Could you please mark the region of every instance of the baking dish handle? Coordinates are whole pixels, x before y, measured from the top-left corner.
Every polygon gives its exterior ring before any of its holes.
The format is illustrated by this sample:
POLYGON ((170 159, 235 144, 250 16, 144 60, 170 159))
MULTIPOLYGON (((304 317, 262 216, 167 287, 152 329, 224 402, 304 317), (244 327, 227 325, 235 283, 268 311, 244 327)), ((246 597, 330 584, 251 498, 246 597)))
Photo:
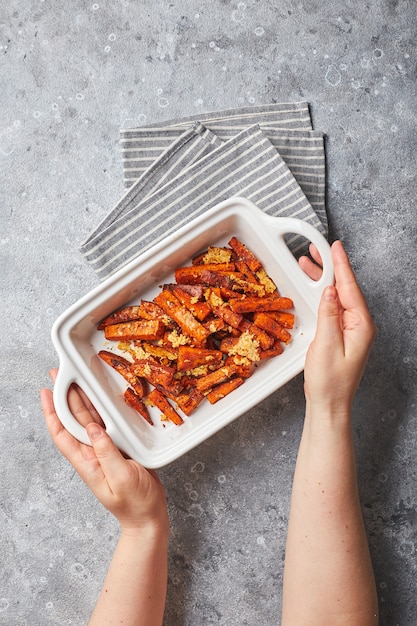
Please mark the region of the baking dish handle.
POLYGON ((91 445, 86 429, 76 420, 68 405, 68 396, 71 385, 78 382, 70 368, 66 369, 61 362, 56 380, 54 385, 53 394, 54 406, 59 419, 65 428, 79 441, 86 444, 91 445))
POLYGON ((330 246, 328 242, 322 234, 313 226, 302 220, 291 218, 280 218, 279 220, 271 218, 268 225, 281 239, 281 243, 287 250, 287 259, 293 266, 294 275, 295 273, 310 292, 318 305, 324 288, 334 283, 334 270, 330 246), (285 236, 292 234, 299 234, 316 246, 321 257, 323 270, 322 275, 318 280, 311 279, 300 267, 285 241, 285 236))

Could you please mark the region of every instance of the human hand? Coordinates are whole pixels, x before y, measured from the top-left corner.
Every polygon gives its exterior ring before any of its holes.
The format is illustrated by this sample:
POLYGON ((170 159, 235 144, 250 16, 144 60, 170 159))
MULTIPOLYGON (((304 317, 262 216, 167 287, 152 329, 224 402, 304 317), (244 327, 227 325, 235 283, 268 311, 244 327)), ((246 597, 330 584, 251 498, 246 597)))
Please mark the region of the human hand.
MULTIPOLYGON (((48 389, 41 389, 41 402, 49 432, 57 448, 70 463, 101 503, 119 520, 123 533, 133 534, 146 528, 162 530, 168 532, 169 524, 164 490, 154 470, 147 470, 134 460, 125 458, 106 433, 102 420, 90 402, 79 388, 73 387, 69 391, 68 402, 72 413, 86 429, 93 446, 84 444, 75 439, 64 427, 57 416, 54 406, 52 392, 48 389)), ((55 382, 58 370, 53 369, 50 376, 55 382)))
MULTIPOLYGON (((331 250, 335 274, 335 285, 327 287, 323 293, 319 307, 316 334, 307 354, 304 372, 306 400, 309 408, 313 407, 349 415, 352 402, 364 370, 376 332, 376 328, 370 314, 364 297, 357 282, 342 243, 337 240, 332 246, 331 250)), ((321 271, 319 265, 321 260, 316 248, 313 244, 309 250, 316 264, 305 256, 300 259, 300 267, 314 280, 320 279, 321 271)))

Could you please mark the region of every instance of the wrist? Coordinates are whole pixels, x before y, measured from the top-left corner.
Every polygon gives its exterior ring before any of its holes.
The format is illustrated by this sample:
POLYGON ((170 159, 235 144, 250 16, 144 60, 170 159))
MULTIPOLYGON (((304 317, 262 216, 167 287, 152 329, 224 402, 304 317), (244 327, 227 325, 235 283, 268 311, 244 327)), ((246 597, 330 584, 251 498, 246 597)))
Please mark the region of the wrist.
POLYGON ((307 396, 306 401, 306 420, 310 420, 314 423, 333 424, 337 423, 340 424, 350 424, 351 420, 351 404, 348 402, 325 402, 310 401, 307 396))
POLYGON ((168 542, 170 531, 169 523, 168 519, 154 520, 145 522, 139 525, 132 525, 121 524, 121 537, 128 539, 153 542, 153 541, 162 542, 168 542))

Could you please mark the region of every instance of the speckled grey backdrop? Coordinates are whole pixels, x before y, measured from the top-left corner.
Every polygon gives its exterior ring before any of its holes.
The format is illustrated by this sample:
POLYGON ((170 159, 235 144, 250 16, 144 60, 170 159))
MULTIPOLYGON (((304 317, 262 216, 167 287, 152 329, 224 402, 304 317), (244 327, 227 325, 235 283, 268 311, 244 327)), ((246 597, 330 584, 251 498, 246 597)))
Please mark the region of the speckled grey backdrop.
MULTIPOLYGON (((77 251, 78 245, 123 193, 118 128, 215 109, 292 100, 311 102, 315 128, 327 133, 328 201, 332 236, 344 240, 379 327, 379 334, 355 407, 354 424, 362 499, 376 573, 383 626, 413 626, 417 623, 416 568, 416 463, 417 459, 416 372, 416 9, 413 0, 344 0, 230 1, 226 0, 161 2, 124 0, 106 1, 9 0, 0 10, 1 197, 2 369, 1 396, 1 550, 0 623, 8 626, 81 625, 88 621, 117 537, 117 524, 96 502, 48 438, 38 400, 38 388, 48 384, 48 368, 57 364, 49 333, 53 319, 98 282, 77 251)), ((172 524, 169 591, 166 624, 170 626, 228 625, 268 626, 279 623, 283 560, 292 474, 302 423, 304 402, 300 376, 238 421, 160 473, 168 493, 172 524)))

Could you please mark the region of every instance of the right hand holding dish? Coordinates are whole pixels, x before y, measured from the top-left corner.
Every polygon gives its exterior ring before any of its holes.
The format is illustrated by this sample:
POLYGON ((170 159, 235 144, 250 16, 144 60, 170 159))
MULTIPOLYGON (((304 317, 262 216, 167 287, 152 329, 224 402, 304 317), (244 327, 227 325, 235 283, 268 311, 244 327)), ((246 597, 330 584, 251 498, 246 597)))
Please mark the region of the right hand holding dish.
MULTIPOLYGON (((335 284, 324 289, 319 307, 316 334, 307 354, 304 373, 307 405, 336 413, 349 414, 354 395, 361 379, 376 332, 376 328, 371 316, 365 299, 358 284, 341 241, 335 241, 332 246, 331 251, 335 274, 335 284)), ((298 262, 308 276, 316 281, 321 275, 321 260, 316 248, 312 245, 309 252, 314 260, 302 256, 298 262)))

